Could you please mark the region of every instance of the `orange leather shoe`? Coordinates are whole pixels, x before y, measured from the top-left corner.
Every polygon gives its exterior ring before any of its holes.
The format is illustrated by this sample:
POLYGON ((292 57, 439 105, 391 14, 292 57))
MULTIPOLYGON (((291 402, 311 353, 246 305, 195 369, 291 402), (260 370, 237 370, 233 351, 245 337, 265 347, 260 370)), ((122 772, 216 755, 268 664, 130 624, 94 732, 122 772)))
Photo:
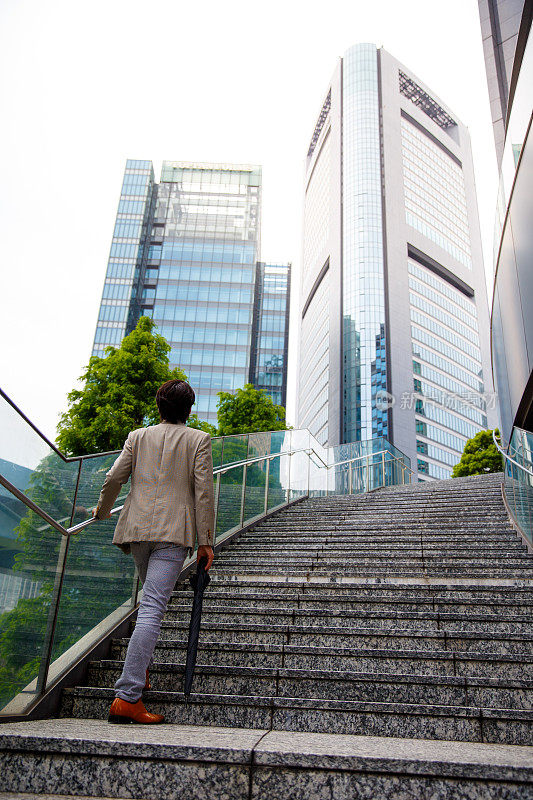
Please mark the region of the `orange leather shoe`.
POLYGON ((115 698, 111 706, 108 721, 115 724, 128 724, 132 723, 143 724, 161 724, 164 720, 164 716, 148 712, 141 699, 134 703, 130 703, 120 698, 115 698))

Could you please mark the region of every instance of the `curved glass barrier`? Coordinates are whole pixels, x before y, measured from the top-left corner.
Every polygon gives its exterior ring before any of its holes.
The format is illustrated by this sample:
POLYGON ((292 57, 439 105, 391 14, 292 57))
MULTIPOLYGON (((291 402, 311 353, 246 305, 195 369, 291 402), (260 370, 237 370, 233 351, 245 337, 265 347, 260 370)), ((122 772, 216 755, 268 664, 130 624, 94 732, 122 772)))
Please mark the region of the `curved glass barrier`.
POLYGON ((508 454, 517 464, 505 459, 504 488, 506 499, 513 516, 528 542, 533 546, 533 433, 515 427, 508 448, 508 454))

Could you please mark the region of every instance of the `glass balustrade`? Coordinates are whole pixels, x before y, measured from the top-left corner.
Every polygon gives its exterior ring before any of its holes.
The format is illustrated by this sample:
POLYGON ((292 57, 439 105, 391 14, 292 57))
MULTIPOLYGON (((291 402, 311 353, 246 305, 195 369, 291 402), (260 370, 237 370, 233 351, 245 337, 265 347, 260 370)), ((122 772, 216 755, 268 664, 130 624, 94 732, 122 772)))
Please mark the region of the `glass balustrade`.
POLYGON ((508 448, 508 454, 514 461, 505 459, 504 485, 505 495, 511 512, 529 543, 533 546, 533 434, 515 427, 508 448))
MULTIPOLYGON (((68 533, 68 529, 91 519, 105 475, 118 453, 112 453, 66 459, 4 395, 0 392, 0 419, 2 434, 0 445, 0 702, 1 716, 21 715, 101 638, 107 634, 136 607, 138 588, 132 560, 111 544, 116 518, 92 522, 75 533, 68 533)), ((382 438, 330 448, 322 447, 307 430, 290 430, 217 437, 212 439, 216 516, 216 544, 267 515, 299 499, 337 493, 357 493, 412 480, 408 458, 382 438)), ((129 489, 125 486, 116 505, 120 505, 129 489)), ((194 553, 185 566, 195 560, 194 553)))

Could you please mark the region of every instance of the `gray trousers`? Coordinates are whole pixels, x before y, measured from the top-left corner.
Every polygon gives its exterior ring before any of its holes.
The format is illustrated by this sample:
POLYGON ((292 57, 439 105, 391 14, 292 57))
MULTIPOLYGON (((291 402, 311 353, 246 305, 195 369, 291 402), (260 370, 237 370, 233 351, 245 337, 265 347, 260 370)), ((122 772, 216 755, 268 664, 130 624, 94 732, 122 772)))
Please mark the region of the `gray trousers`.
POLYGON ((131 542, 131 550, 143 587, 143 594, 138 613, 135 628, 129 643, 122 673, 115 685, 116 696, 131 703, 137 702, 141 697, 146 678, 146 670, 150 665, 160 630, 161 622, 177 578, 182 568, 187 552, 186 547, 165 542, 131 542))

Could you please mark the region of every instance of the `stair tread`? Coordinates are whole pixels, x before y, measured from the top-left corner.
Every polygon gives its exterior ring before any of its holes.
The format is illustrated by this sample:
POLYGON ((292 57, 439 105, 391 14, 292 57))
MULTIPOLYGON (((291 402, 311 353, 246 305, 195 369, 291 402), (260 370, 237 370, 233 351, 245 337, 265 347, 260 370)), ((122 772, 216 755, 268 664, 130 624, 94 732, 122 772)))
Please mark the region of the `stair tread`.
MULTIPOLYGON (((113 726, 111 742, 108 723, 99 720, 77 719, 56 719, 19 723, 8 723, 2 726, 2 743, 23 750, 36 745, 43 751, 48 749, 67 754, 75 753, 163 760, 217 762, 248 765, 252 760, 259 765, 298 767, 306 769, 319 768, 430 775, 525 781, 531 780, 533 775, 533 748, 527 746, 492 744, 324 733, 273 731, 259 729, 165 724, 158 726, 113 726)), ((46 796, 27 793, 16 793, 20 800, 46 796)), ((4 793, 0 799, 14 797, 12 793, 4 793)))

